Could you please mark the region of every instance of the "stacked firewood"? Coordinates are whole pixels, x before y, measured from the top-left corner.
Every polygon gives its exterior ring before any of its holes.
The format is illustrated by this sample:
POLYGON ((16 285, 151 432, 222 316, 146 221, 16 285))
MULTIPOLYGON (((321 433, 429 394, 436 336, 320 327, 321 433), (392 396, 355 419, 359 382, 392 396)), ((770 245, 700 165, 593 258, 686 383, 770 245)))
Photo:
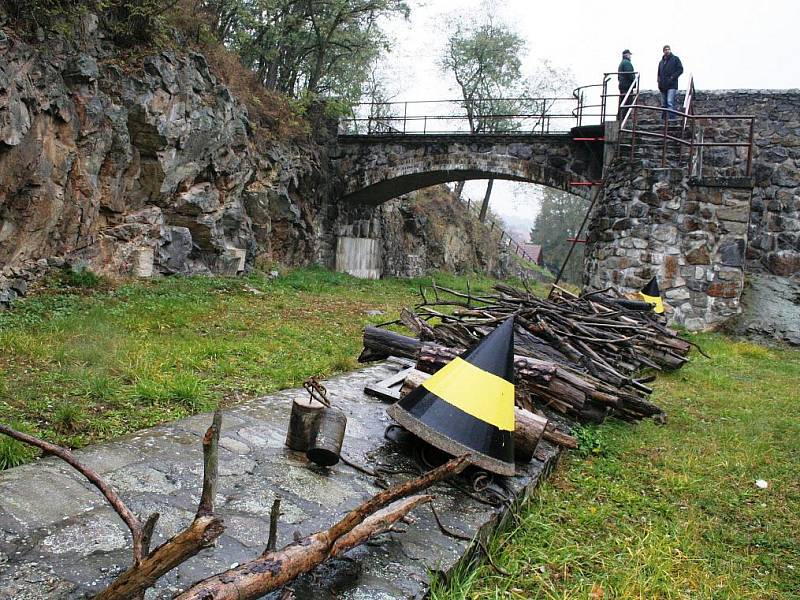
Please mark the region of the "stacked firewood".
POLYGON ((432 373, 474 344, 511 316, 515 317, 515 354, 516 402, 519 407, 532 411, 550 410, 581 421, 600 422, 610 413, 627 420, 636 420, 661 414, 661 409, 647 399, 652 391, 647 385, 655 372, 680 368, 686 361, 691 344, 682 339, 645 305, 616 297, 608 290, 577 296, 563 290, 549 300, 538 297, 528 291, 499 283, 492 294, 479 296, 433 285, 433 294, 420 291, 421 301, 413 311, 403 310, 400 321, 418 336, 414 339, 385 329, 368 327, 364 335, 364 351, 359 360, 373 360, 393 354, 415 359, 419 370, 432 373), (649 378, 640 377, 646 371, 652 372, 649 378))

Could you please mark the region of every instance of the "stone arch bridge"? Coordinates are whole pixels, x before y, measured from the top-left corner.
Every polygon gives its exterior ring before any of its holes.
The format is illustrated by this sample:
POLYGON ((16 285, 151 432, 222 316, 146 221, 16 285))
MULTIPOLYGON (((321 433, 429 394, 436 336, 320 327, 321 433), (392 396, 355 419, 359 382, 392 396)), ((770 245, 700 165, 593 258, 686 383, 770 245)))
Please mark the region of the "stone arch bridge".
POLYGON ((653 275, 658 277, 671 321, 695 330, 715 325, 741 313, 746 271, 751 282, 766 281, 763 294, 754 286, 744 326, 800 344, 800 175, 800 93, 796 90, 735 90, 696 93, 691 82, 683 129, 678 134, 665 130, 669 138, 652 131, 663 127, 657 95, 637 92, 629 111, 640 118, 639 124, 615 124, 613 116, 598 125, 551 133, 542 121, 527 134, 512 133, 496 134, 405 132, 405 121, 392 120, 378 132, 339 135, 340 152, 334 162, 343 183, 342 204, 353 207, 375 206, 410 191, 449 181, 495 178, 536 183, 588 197, 594 189, 587 184, 605 179, 606 186, 591 214, 584 256, 584 286, 597 289, 611 285, 623 291, 636 291, 653 275), (790 316, 759 322, 764 302, 775 302, 776 290, 789 299, 771 313, 790 316))
POLYGON ((588 194, 588 188, 574 183, 598 180, 602 174, 602 145, 585 139, 577 140, 569 133, 550 134, 454 135, 443 134, 391 135, 339 135, 340 154, 337 162, 344 184, 343 202, 376 205, 418 189, 446 182, 480 179, 501 179, 535 183, 582 195, 588 194))

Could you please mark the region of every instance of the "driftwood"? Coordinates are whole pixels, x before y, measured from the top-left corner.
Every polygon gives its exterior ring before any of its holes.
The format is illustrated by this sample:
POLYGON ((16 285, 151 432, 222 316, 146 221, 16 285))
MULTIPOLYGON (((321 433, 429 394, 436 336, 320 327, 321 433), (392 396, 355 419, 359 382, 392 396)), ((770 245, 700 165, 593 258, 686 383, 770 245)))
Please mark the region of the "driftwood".
MULTIPOLYGON (((386 531, 416 507, 431 500, 431 496, 417 494, 432 484, 459 473, 467 466, 465 454, 419 477, 386 490, 359 505, 329 529, 313 534, 278 551, 274 550, 280 502, 277 498, 271 512, 270 533, 264 553, 250 562, 197 583, 177 597, 184 600, 256 599, 285 584, 329 558, 337 556, 377 534, 386 531)), ((204 464, 203 489, 194 520, 188 527, 154 550, 149 552, 149 544, 157 518, 157 512, 142 524, 113 489, 96 472, 81 464, 70 451, 0 424, 0 433, 36 447, 67 462, 97 487, 131 530, 133 541, 133 565, 96 596, 95 600, 126 600, 137 599, 162 576, 213 543, 223 532, 223 522, 214 515, 214 500, 217 483, 218 463, 218 442, 221 429, 221 413, 217 411, 203 439, 204 464)))
POLYGON ((41 449, 46 453, 62 459, 82 474, 100 490, 131 531, 133 542, 133 565, 111 583, 109 587, 95 596, 95 600, 128 600, 138 598, 162 576, 213 543, 223 532, 223 522, 213 515, 213 505, 217 476, 218 442, 221 425, 221 414, 218 410, 214 415, 213 420, 203 439, 204 463, 203 491, 194 520, 187 528, 151 552, 148 552, 149 541, 158 517, 157 512, 142 524, 107 483, 97 473, 80 463, 70 451, 0 424, 0 432, 18 440, 41 449))
POLYGON ((472 347, 501 323, 513 316, 515 320, 516 404, 522 408, 551 410, 582 422, 602 422, 609 413, 626 420, 636 420, 662 414, 661 409, 647 399, 653 390, 647 385, 652 379, 644 370, 653 372, 678 369, 688 360, 687 355, 693 344, 678 337, 677 333, 666 326, 664 318, 645 308, 643 303, 616 297, 610 289, 578 296, 560 288, 548 299, 538 298, 527 289, 522 290, 503 284, 496 285, 492 293, 479 296, 433 285, 432 294, 420 289, 421 301, 413 311, 403 310, 399 321, 417 335, 419 340, 388 331, 369 327, 365 330, 363 359, 380 359, 392 354, 418 359, 418 369, 433 372, 453 357, 472 347))
MULTIPOLYGON (((578 296, 562 290, 550 299, 537 298, 527 290, 520 290, 504 284, 496 284, 494 293, 482 297, 433 285, 434 300, 421 291, 422 301, 416 306, 416 314, 401 314, 401 321, 423 341, 432 341, 449 348, 466 348, 472 346, 501 322, 513 315, 516 319, 515 354, 551 361, 578 372, 586 373, 621 391, 633 390, 647 394, 652 391, 633 376, 643 369, 670 370, 679 368, 684 364, 691 345, 666 326, 662 317, 648 311, 629 308, 641 304, 614 297, 609 290, 578 296), (429 324, 431 320, 439 321, 434 325, 429 324)), ((623 416, 630 417, 630 411, 623 411, 623 416)), ((590 411, 598 413, 599 407, 595 406, 590 411)))

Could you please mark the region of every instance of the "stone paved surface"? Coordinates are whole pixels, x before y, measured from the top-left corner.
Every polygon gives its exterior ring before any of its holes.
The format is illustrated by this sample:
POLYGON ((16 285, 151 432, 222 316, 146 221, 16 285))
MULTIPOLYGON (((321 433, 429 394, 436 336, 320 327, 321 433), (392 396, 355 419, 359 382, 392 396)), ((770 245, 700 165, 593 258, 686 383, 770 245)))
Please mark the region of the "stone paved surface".
MULTIPOLYGON (((268 515, 275 494, 283 497, 278 546, 328 526, 343 513, 379 490, 371 478, 341 463, 326 471, 308 464, 304 456, 283 447, 291 400, 307 393, 301 389, 292 389, 241 404, 224 413, 220 455, 220 471, 216 512, 225 520, 226 530, 215 547, 206 550, 160 580, 147 595, 148 600, 166 598, 199 579, 261 553, 268 535, 268 515)), ((0 473, 0 600, 83 598, 95 593, 130 564, 130 540, 126 527, 95 490, 62 462, 47 457, 39 462, 0 473)), ((210 422, 210 415, 200 415, 78 452, 80 460, 101 472, 138 515, 161 512, 153 543, 154 547, 190 523, 198 501, 202 475, 201 437, 210 422)), ((466 551, 468 544, 441 534, 428 507, 420 507, 405 534, 389 533, 351 552, 343 559, 331 561, 293 583, 297 599, 377 600, 421 597, 426 591, 429 570, 449 570, 466 551)), ((384 439, 383 432, 389 423, 384 404, 361 393, 364 385, 396 373, 400 366, 389 361, 326 381, 330 398, 349 416, 343 452, 352 462, 364 465, 386 464, 393 468, 411 463, 401 447, 384 439)), ((437 508, 445 524, 468 534, 486 534, 503 512, 473 499, 445 484, 435 488, 437 508)), ((557 458, 555 449, 544 442, 537 458, 506 483, 520 501, 557 458)), ((396 483, 409 476, 397 474, 389 478, 396 483)))

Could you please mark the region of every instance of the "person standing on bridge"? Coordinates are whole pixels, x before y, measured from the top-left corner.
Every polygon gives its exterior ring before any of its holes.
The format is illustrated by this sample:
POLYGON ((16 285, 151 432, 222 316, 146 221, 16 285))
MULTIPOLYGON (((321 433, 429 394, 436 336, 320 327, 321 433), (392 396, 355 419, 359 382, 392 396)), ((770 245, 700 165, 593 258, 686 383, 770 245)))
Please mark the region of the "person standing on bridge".
POLYGON ((624 119, 626 111, 623 111, 622 106, 623 101, 626 95, 632 86, 635 80, 634 68, 630 59, 632 53, 628 48, 622 51, 622 59, 618 67, 618 81, 619 97, 618 120, 621 121, 624 119))
MULTIPOLYGON (((672 53, 669 45, 663 46, 663 56, 658 66, 658 86, 662 96, 662 108, 667 108, 674 111, 678 86, 678 78, 683 72, 683 67, 679 58, 672 53)), ((679 117, 674 113, 668 113, 670 121, 679 117)))

